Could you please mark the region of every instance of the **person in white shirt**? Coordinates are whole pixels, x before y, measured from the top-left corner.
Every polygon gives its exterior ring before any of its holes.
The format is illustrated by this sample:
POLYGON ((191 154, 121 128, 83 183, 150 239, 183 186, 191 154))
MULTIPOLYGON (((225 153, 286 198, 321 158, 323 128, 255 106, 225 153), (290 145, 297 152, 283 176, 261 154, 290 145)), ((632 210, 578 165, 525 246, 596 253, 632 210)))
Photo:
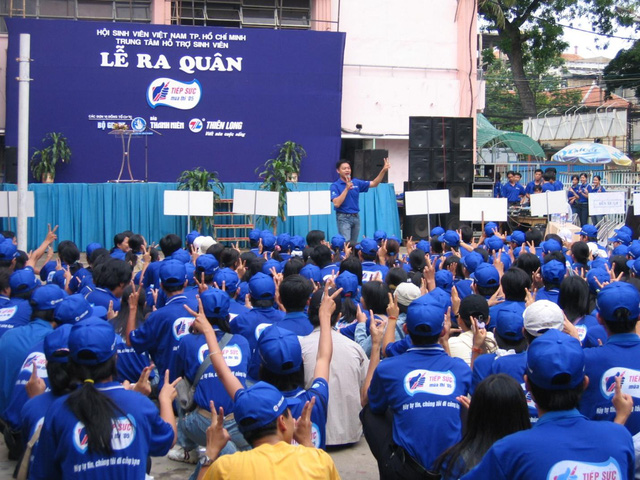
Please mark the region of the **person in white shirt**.
MULTIPOLYGON (((459 358, 463 360, 470 366, 474 347, 473 340, 474 335, 472 327, 472 316, 476 321, 479 328, 485 329, 490 320, 489 313, 489 309, 487 301, 483 296, 474 294, 466 297, 461 301, 458 316, 458 325, 461 329, 462 333, 456 337, 451 337, 448 342, 451 356, 459 358)), ((481 351, 476 353, 492 353, 497 350, 497 346, 493 334, 487 331, 482 347, 478 347, 481 351)))

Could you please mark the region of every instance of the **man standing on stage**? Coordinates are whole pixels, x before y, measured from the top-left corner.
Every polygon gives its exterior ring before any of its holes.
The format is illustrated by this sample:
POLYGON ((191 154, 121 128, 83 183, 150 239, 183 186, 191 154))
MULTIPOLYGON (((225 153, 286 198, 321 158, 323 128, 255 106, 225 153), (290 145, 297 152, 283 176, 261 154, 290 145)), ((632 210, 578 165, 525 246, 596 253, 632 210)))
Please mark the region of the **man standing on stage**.
POLYGON ((367 192, 371 188, 377 187, 381 182, 385 174, 390 169, 390 164, 388 158, 384 158, 384 165, 376 178, 371 181, 366 181, 351 178, 351 164, 346 160, 339 160, 335 166, 340 178, 330 186, 332 202, 336 211, 338 231, 343 237, 349 241, 352 246, 357 243, 360 227, 359 210, 359 194, 367 192))

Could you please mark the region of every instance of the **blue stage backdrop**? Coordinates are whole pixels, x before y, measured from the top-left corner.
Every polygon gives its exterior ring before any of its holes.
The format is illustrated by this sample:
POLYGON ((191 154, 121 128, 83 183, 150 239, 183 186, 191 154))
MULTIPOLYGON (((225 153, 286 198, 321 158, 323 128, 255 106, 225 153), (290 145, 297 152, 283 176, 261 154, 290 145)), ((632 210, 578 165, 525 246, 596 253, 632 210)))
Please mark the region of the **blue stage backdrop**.
MULTIPOLYGON (((275 145, 291 140, 301 144, 309 154, 302 166, 300 181, 332 181, 340 151, 342 69, 345 34, 328 32, 272 30, 44 20, 6 19, 9 31, 9 59, 19 57, 19 33, 31 34, 30 149, 41 148, 41 140, 47 132, 61 132, 68 137, 73 154, 71 163, 57 169, 56 182, 103 182, 117 178, 122 158, 122 138, 109 133, 116 122, 148 132, 149 127, 160 134, 134 136, 131 141, 131 162, 134 179, 145 180, 145 150, 148 157, 148 181, 175 181, 181 171, 201 166, 218 172, 224 182, 259 180, 254 170, 274 154, 275 145)), ((8 61, 7 84, 7 145, 17 145, 18 62, 8 61)))

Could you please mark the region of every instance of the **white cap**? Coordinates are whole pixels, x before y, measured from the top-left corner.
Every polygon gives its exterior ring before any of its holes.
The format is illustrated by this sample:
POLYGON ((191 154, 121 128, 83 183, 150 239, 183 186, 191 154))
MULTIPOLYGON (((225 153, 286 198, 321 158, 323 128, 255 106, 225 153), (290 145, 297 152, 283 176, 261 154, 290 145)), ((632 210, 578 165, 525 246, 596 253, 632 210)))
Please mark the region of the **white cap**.
POLYGON ((402 305, 407 306, 413 301, 418 298, 422 295, 419 287, 414 284, 410 282, 404 282, 397 286, 394 295, 398 303, 402 305))
POLYGON ((194 247, 199 250, 200 254, 205 254, 209 247, 217 243, 211 236, 198 236, 193 242, 194 247))
POLYGON ((562 229, 557 233, 560 238, 565 242, 570 243, 572 240, 573 236, 572 232, 568 229, 564 228, 565 229, 562 229))
POLYGON ((535 338, 548 330, 563 330, 564 326, 564 314, 558 305, 548 300, 538 300, 526 308, 523 314, 523 322, 525 330, 535 338))

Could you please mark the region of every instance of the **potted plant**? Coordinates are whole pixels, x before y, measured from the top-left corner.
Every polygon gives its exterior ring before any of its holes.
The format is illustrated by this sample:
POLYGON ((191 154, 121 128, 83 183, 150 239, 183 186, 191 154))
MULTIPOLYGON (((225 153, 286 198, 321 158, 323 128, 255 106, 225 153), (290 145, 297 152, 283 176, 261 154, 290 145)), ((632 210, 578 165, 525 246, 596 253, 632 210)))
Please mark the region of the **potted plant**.
POLYGON ((278 218, 286 220, 285 212, 286 198, 287 192, 291 191, 287 182, 297 182, 300 170, 301 160, 307 156, 306 152, 302 146, 292 141, 288 141, 280 145, 276 146, 277 150, 277 155, 273 158, 266 161, 263 166, 257 168, 256 172, 263 181, 260 188, 264 190, 278 192, 279 198, 278 217, 266 217, 265 222, 273 228, 274 234, 277 230, 277 224, 278 218), (263 167, 263 171, 259 172, 263 167))
MULTIPOLYGON (((224 186, 219 179, 217 171, 208 171, 197 166, 195 169, 183 171, 178 179, 178 190, 203 191, 212 191, 214 196, 214 206, 216 201, 220 199, 220 195, 224 192, 224 186)), ((200 231, 204 223, 204 217, 192 217, 193 225, 194 229, 200 231)), ((213 217, 208 217, 208 226, 213 227, 213 217)))
POLYGON ((31 158, 31 171, 34 178, 44 183, 53 183, 55 176, 57 163, 70 163, 71 155, 71 150, 68 144, 68 139, 61 133, 51 132, 46 134, 42 141, 43 144, 48 144, 47 146, 34 152, 31 158))

